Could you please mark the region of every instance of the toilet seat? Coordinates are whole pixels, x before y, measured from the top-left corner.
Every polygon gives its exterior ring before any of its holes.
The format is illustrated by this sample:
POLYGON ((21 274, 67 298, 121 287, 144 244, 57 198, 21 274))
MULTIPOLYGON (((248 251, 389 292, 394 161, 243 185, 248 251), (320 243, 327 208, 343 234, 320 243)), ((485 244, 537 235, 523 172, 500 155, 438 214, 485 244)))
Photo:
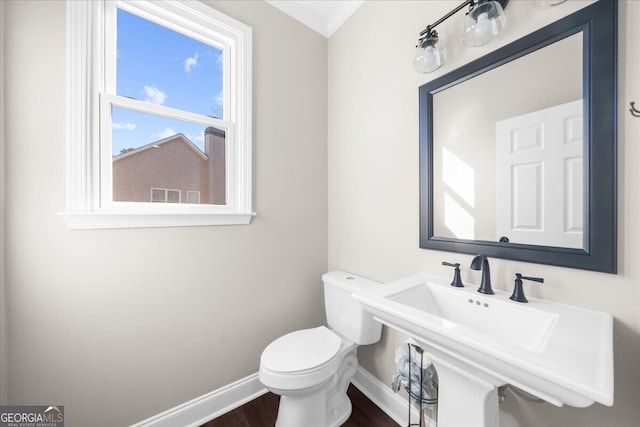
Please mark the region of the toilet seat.
POLYGON ((316 328, 301 330, 287 334, 277 339, 267 346, 261 355, 260 366, 260 380, 267 386, 282 389, 296 389, 314 386, 331 377, 339 365, 338 355, 342 344, 342 339, 328 328, 322 326, 316 328))
POLYGON ((314 328, 295 331, 278 338, 266 347, 261 356, 261 365, 273 372, 293 374, 306 372, 320 368, 329 362, 337 355, 341 342, 340 337, 324 326, 314 328))

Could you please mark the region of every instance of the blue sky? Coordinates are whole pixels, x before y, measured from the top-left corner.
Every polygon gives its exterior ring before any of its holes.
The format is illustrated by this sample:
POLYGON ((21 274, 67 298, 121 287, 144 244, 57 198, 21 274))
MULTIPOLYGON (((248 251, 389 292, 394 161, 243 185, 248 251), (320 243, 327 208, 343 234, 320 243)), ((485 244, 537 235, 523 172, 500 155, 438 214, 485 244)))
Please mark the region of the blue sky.
MULTIPOLYGON (((209 116, 222 117, 222 51, 218 49, 118 9, 117 70, 116 94, 209 116)), ((119 154, 121 149, 139 147, 177 133, 182 133, 202 149, 203 141, 203 132, 206 126, 149 115, 121 108, 113 108, 112 113, 112 154, 119 154)))

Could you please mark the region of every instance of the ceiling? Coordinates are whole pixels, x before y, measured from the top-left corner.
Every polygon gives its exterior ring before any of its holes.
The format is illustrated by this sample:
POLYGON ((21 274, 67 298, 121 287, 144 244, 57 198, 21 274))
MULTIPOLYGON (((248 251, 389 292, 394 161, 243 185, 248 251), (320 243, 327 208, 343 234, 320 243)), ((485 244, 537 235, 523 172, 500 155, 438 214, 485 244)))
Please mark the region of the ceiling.
POLYGON ((331 36, 362 4, 366 0, 264 0, 269 4, 275 7, 326 37, 331 36))

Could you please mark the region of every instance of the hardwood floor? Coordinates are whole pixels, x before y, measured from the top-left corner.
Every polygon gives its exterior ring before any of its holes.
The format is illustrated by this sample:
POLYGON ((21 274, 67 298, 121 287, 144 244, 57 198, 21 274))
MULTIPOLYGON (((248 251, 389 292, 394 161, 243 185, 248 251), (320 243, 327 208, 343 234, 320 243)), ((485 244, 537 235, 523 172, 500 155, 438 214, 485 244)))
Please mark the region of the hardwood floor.
MULTIPOLYGON (((279 401, 279 395, 268 393, 220 417, 206 423, 201 427, 273 427, 275 423, 279 401)), ((341 426, 346 427, 399 427, 396 423, 355 387, 350 384, 348 392, 353 407, 351 417, 341 426)))

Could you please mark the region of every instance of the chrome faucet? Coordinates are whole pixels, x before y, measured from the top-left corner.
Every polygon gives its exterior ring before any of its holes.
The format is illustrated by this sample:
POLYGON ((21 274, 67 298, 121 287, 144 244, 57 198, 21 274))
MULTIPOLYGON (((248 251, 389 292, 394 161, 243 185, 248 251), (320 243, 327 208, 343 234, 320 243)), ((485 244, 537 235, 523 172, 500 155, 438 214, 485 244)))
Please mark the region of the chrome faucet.
POLYGON ((477 255, 472 260, 470 268, 474 270, 482 270, 482 274, 480 287, 477 290, 478 292, 486 294, 494 294, 491 284, 490 270, 488 258, 483 255, 477 255))

